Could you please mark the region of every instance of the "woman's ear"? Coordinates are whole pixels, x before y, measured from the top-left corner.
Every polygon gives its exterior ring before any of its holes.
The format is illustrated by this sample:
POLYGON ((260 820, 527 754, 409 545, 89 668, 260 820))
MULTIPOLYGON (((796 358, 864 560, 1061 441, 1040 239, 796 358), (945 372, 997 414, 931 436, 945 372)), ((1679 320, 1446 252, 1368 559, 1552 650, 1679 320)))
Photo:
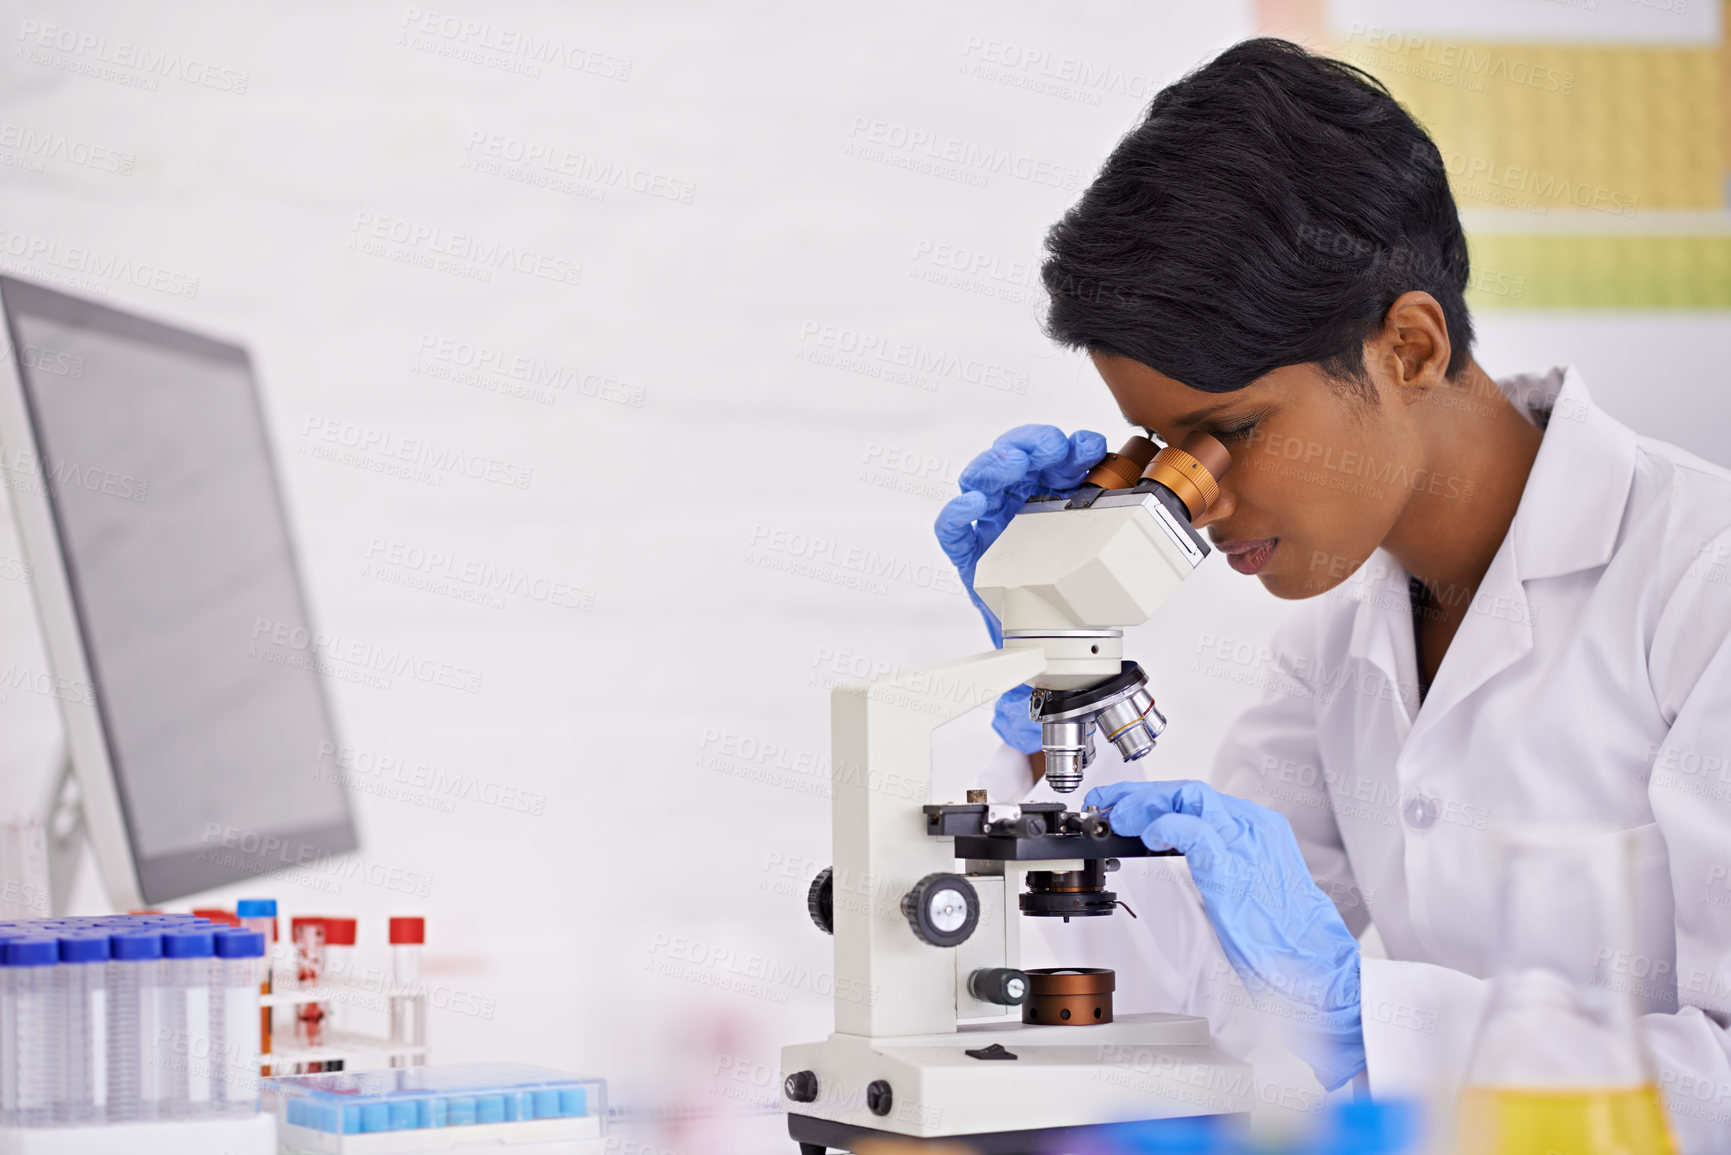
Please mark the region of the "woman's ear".
POLYGON ((1396 299, 1387 310, 1383 327, 1369 342, 1376 352, 1367 351, 1367 358, 1381 365, 1401 401, 1411 404, 1445 383, 1452 350, 1446 320, 1441 305, 1427 292, 1410 290, 1396 299))

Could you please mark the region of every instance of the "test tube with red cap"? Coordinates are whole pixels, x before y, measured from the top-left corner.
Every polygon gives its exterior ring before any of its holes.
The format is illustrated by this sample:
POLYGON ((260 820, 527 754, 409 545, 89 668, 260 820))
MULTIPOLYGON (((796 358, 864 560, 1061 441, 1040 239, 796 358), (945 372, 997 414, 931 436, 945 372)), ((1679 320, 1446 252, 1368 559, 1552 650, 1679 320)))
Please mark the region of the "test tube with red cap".
POLYGON ((325 963, 324 974, 327 980, 336 982, 351 981, 353 976, 352 949, 356 944, 357 928, 357 919, 325 917, 323 921, 325 932, 325 963))
MULTIPOLYGON (((291 920, 291 936, 295 946, 297 985, 303 989, 316 987, 323 975, 325 960, 325 920, 320 917, 296 917, 291 920)), ((294 1032, 297 1043, 304 1047, 318 1047, 324 1044, 326 1009, 320 1002, 296 1003, 294 1032)), ((322 1071, 321 1063, 306 1064, 304 1070, 322 1071)))
MULTIPOLYGON (((356 941, 357 921, 353 918, 325 917, 323 921, 325 937, 325 959, 322 979, 327 985, 352 981, 353 973, 352 951, 356 941)), ((327 1031, 334 1029, 333 1005, 327 1002, 324 1006, 326 1017, 324 1026, 327 1031)), ((323 1065, 324 1071, 339 1071, 344 1069, 343 1060, 332 1060, 323 1065)))
MULTIPOLYGON (((424 1047, 426 1042, 425 1013, 425 994, 421 982, 421 956, 425 934, 424 917, 394 917, 389 920, 389 940, 392 950, 393 993, 390 1002, 390 1039, 393 1044, 424 1047)), ((392 1055, 392 1066, 417 1066, 425 1063, 425 1054, 392 1055)))

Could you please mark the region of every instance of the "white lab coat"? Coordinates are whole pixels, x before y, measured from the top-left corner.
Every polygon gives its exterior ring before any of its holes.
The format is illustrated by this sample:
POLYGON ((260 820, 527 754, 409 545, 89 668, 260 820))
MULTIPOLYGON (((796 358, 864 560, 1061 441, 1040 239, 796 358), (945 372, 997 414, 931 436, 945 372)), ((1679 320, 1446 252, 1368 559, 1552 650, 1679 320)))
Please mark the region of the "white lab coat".
MULTIPOLYGON (((1268 691, 1231 729, 1211 775, 1216 787, 1277 809, 1289 818, 1313 874, 1356 934, 1374 921, 1388 957, 1362 959, 1363 1020, 1370 1087, 1374 1094, 1435 1096, 1459 1085, 1495 965, 1497 885, 1489 840, 1500 826, 1561 820, 1638 833, 1637 938, 1632 955, 1608 965, 1636 996, 1673 1125, 1685 1153, 1731 1150, 1731 670, 1731 474, 1667 444, 1641 438, 1593 405, 1573 368, 1499 383, 1545 434, 1514 519, 1420 707, 1407 573, 1380 550, 1345 586, 1303 604, 1277 636, 1268 691)), ((1163 957, 1146 965, 1179 968, 1161 982, 1183 1009, 1208 1015, 1231 1046, 1232 1013, 1218 998, 1219 948, 1175 917, 1162 928, 1160 906, 1188 892, 1159 872, 1142 875, 1142 914, 1163 957)))

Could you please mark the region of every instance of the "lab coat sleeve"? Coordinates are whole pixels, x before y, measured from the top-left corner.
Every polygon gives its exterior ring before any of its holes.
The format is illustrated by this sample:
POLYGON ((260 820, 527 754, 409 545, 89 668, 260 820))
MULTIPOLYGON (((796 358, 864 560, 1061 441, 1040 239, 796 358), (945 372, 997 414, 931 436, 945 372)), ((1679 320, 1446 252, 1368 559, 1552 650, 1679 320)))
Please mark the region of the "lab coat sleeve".
POLYGON ((1239 716, 1225 737, 1215 759, 1210 780, 1217 789, 1273 809, 1288 819, 1314 880, 1333 901, 1354 936, 1362 934, 1371 919, 1347 857, 1326 785, 1327 776, 1318 745, 1316 703, 1319 688, 1300 673, 1325 667, 1314 654, 1322 624, 1311 606, 1305 609, 1287 620, 1273 637, 1262 699, 1239 716))
MULTIPOLYGON (((1671 1002, 1676 1008, 1642 1015, 1640 1022, 1682 1155, 1731 1151, 1731 897, 1731 642, 1731 586, 1685 579, 1658 616, 1647 667, 1655 702, 1669 726, 1666 738, 1630 771, 1645 774, 1655 829, 1637 828, 1638 844, 1649 849, 1636 860, 1635 871, 1668 871, 1672 902, 1667 911, 1636 910, 1636 918, 1670 918, 1675 934, 1675 958, 1616 957, 1605 962, 1609 981, 1631 984, 1649 1008, 1671 1002)), ((1490 982, 1426 963, 1369 959, 1361 961, 1363 1019, 1371 1091, 1378 1096, 1421 1096, 1463 1083, 1476 1027, 1489 995, 1490 982)), ((1731 557, 1731 534, 1718 547, 1731 557)))
MULTIPOLYGON (((1675 913, 1677 1013, 1643 1018, 1672 1122, 1684 1151, 1731 1151, 1731 916, 1731 735, 1731 587, 1722 559, 1731 556, 1730 531, 1702 546, 1659 621, 1649 663, 1655 697, 1664 716, 1673 720, 1665 740, 1650 756, 1648 792, 1656 825, 1663 836, 1675 913)), ((1626 969, 1637 976, 1653 968, 1647 960, 1632 959, 1626 969)))
POLYGON ((1030 756, 1006 744, 1000 744, 977 776, 978 787, 986 789, 989 802, 1007 804, 1024 802, 1036 784, 1030 762, 1030 756))

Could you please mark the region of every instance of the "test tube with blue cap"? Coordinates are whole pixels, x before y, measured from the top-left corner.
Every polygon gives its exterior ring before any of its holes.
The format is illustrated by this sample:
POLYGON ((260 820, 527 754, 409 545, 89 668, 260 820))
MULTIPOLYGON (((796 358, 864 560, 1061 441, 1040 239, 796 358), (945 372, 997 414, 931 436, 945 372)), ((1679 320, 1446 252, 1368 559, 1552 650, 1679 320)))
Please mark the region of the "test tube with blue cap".
POLYGON ((110 938, 98 930, 83 929, 63 933, 58 937, 59 965, 55 967, 54 984, 64 1026, 59 1056, 60 1086, 53 1117, 59 1123, 88 1124, 103 1119, 106 1107, 106 966, 110 956, 110 938))
POLYGON ((154 1052, 159 1020, 159 975, 163 936, 153 923, 131 929, 117 929, 110 937, 108 1009, 110 1018, 107 1063, 107 1116, 113 1122, 133 1122, 156 1118, 159 1095, 160 1070, 154 1052))
POLYGON ((217 963, 211 995, 212 1019, 212 1109, 223 1113, 251 1114, 256 1110, 260 1059, 259 971, 265 952, 265 937, 254 930, 230 930, 217 933, 214 940, 217 963))
POLYGON ((214 953, 214 935, 208 928, 174 929, 163 935, 163 1016, 156 1055, 162 1074, 160 1114, 172 1118, 204 1113, 210 1106, 210 999, 214 953))
POLYGON ((0 962, 9 973, 11 992, 12 1047, 8 1059, 12 1070, 13 1102, 5 1122, 15 1126, 38 1127, 50 1124, 59 1090, 57 1057, 64 1032, 53 976, 59 953, 58 940, 51 937, 13 938, 0 949, 0 962))
POLYGON ((16 1062, 14 1053, 16 1044, 14 996, 11 970, 5 966, 4 952, 5 944, 13 939, 25 936, 25 932, 13 924, 7 924, 0 932, 0 1125, 8 1122, 15 1107, 16 1093, 16 1062))
MULTIPOLYGON (((273 966, 278 939, 277 926, 277 904, 275 899, 241 899, 236 902, 236 914, 243 928, 263 934, 265 947, 264 962, 261 968, 260 995, 266 997, 273 991, 273 966)), ((264 1055, 272 1051, 272 1010, 266 1005, 260 1011, 260 1050, 264 1055)))

